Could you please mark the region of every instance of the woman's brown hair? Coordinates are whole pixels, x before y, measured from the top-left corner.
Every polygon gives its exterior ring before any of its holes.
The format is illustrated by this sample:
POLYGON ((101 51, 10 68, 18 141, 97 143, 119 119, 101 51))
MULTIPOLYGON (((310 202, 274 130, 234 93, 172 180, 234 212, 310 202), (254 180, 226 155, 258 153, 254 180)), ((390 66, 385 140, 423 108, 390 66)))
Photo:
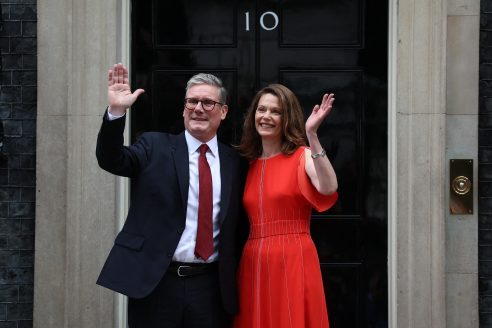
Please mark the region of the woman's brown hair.
POLYGON ((304 115, 298 99, 292 91, 283 85, 279 84, 271 84, 257 92, 249 108, 244 121, 241 141, 238 147, 240 154, 250 160, 256 159, 262 155, 262 145, 261 138, 256 130, 255 123, 255 114, 260 98, 265 94, 272 94, 278 98, 282 111, 282 139, 281 152, 286 155, 291 154, 300 146, 306 145, 304 115))

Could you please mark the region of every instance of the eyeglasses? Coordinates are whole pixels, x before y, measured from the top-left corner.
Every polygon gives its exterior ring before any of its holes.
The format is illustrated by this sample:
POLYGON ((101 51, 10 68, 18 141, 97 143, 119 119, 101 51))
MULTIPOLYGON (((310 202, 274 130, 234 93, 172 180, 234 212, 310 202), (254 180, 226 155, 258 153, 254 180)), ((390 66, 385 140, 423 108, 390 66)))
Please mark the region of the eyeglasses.
POLYGON ((215 101, 208 99, 202 99, 202 100, 194 98, 185 98, 184 102, 185 106, 188 110, 194 110, 198 104, 199 103, 201 103, 204 110, 209 111, 213 110, 216 104, 224 105, 223 104, 223 103, 215 101))

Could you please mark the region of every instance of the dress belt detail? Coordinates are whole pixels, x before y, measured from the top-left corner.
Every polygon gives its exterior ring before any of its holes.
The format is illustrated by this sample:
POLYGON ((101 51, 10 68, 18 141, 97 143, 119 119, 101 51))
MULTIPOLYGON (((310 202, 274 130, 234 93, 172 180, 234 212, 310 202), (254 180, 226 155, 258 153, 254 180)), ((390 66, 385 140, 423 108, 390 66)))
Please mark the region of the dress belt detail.
POLYGON ((294 220, 278 220, 269 222, 254 224, 250 225, 250 230, 249 239, 254 239, 261 238, 278 235, 297 234, 305 233, 310 234, 310 220, 302 220, 296 219, 294 220))

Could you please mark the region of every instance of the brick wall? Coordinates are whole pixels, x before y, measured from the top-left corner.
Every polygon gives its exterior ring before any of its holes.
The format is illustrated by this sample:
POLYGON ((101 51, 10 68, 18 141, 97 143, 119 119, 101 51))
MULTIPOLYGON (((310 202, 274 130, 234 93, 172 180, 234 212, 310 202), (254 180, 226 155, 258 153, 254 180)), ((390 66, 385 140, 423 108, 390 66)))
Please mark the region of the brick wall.
POLYGON ((492 0, 481 0, 481 7, 480 40, 480 80, 479 99, 480 103, 479 114, 479 149, 478 153, 479 165, 479 190, 478 194, 479 198, 479 293, 480 297, 479 301, 480 327, 492 327, 492 0))
POLYGON ((36 27, 37 23, 36 0, 0 0, 1 13, 0 28, 0 158, 0 328, 17 328, 32 327, 33 301, 34 240, 35 196, 36 107, 37 59, 36 27))

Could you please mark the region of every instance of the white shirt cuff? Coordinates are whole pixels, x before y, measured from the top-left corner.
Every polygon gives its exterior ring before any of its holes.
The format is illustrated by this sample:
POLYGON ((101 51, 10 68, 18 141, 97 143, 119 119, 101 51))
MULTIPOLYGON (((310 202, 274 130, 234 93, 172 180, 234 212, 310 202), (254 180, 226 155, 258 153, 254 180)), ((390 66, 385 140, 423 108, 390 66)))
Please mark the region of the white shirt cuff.
POLYGON ((109 106, 107 112, 108 116, 108 120, 111 121, 122 117, 126 115, 125 114, 118 116, 111 114, 110 110, 112 109, 109 106))

